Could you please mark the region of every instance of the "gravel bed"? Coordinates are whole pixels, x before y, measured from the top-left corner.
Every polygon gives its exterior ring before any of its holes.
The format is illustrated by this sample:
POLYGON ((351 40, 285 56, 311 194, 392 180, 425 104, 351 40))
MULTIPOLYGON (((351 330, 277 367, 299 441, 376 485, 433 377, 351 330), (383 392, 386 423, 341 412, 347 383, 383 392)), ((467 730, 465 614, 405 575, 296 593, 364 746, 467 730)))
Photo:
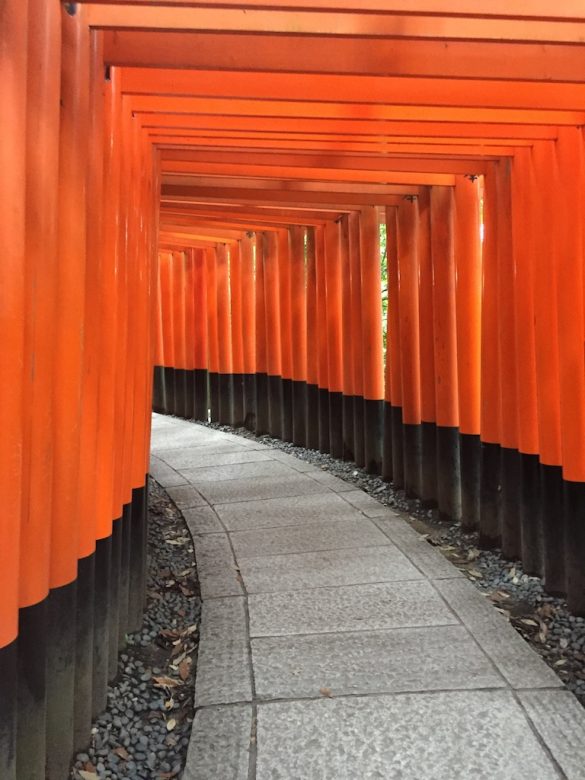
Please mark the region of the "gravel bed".
POLYGON ((436 510, 421 507, 420 501, 406 498, 404 492, 397 490, 377 476, 370 475, 353 463, 342 461, 314 450, 310 450, 265 435, 260 437, 243 428, 235 429, 214 423, 201 423, 211 427, 261 441, 267 446, 279 449, 321 468, 367 492, 383 504, 405 513, 409 523, 463 572, 510 622, 562 679, 567 689, 573 692, 585 708, 585 618, 575 616, 569 611, 565 600, 545 593, 541 578, 524 575, 521 562, 506 560, 499 549, 483 550, 478 548, 478 533, 466 531, 458 524, 449 524, 441 521, 436 510))
POLYGON ((147 606, 141 631, 127 635, 127 645, 120 655, 117 678, 109 688, 107 710, 93 723, 90 744, 76 756, 71 775, 75 780, 167 780, 180 777, 185 761, 193 717, 193 705, 200 611, 200 599, 192 541, 181 514, 158 484, 151 478, 149 492, 149 516, 147 606))

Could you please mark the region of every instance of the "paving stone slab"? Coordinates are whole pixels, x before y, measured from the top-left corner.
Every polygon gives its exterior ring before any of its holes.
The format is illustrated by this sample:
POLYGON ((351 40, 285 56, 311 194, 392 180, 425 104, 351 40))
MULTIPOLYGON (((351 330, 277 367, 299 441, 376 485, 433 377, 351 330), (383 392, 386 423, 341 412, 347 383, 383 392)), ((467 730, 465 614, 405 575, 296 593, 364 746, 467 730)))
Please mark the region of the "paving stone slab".
POLYGON ((220 707, 211 707, 198 711, 194 719, 184 771, 182 775, 183 780, 248 780, 248 774, 250 741, 252 722, 252 705, 231 705, 220 707))
POLYGON ((396 514, 390 513, 385 517, 377 517, 372 519, 376 525, 412 562, 419 569, 430 579, 451 578, 463 578, 463 574, 435 548, 430 545, 423 536, 418 533, 396 514))
MULTIPOLYGON (((209 460, 213 457, 231 454, 236 455, 258 451, 229 440, 225 440, 214 443, 209 443, 203 446, 187 446, 174 449, 154 448, 156 456, 163 460, 177 470, 197 468, 201 465, 207 465, 209 460)), ((192 439, 188 444, 193 445, 192 439)))
POLYGON ((350 548, 364 546, 385 545, 387 541, 383 534, 367 519, 324 520, 315 525, 285 526, 287 527, 232 532, 231 537, 237 559, 268 555, 350 548))
POLYGON ((564 690, 535 690, 519 692, 518 696, 525 710, 554 758, 570 780, 583 780, 585 776, 585 710, 579 703, 573 694, 564 690))
POLYGON ((164 488, 187 484, 187 480, 180 474, 163 461, 155 457, 151 457, 150 462, 149 472, 154 479, 164 488))
POLYGON ((360 514, 335 494, 328 491, 321 493, 283 497, 221 505, 216 505, 216 510, 227 529, 231 531, 320 523, 325 520, 353 519, 362 518, 360 514))
POLYGON ((273 459, 278 460, 290 466, 300 472, 310 472, 319 471, 319 469, 311 463, 293 455, 291 455, 276 448, 269 448, 270 457, 273 459))
POLYGON ((209 705, 251 701, 252 697, 250 667, 244 597, 232 597, 207 600, 203 602, 200 640, 197 664, 197 682, 195 694, 195 706, 200 707, 209 705))
POLYGON ((250 636, 272 636, 334 632, 350 632, 421 626, 433 626, 454 624, 458 622, 429 582, 420 581, 354 585, 277 593, 249 595, 250 636))
POLYGON ((175 462, 178 460, 183 462, 188 461, 188 465, 178 468, 178 470, 187 474, 192 470, 197 470, 207 468, 237 464, 249 463, 272 460, 268 454, 257 449, 243 448, 239 447, 237 450, 231 445, 226 445, 226 451, 220 452, 191 452, 186 455, 181 451, 182 458, 174 458, 175 462))
POLYGON ((275 478, 295 476, 295 472, 286 465, 277 461, 266 459, 258 462, 238 463, 197 468, 181 471, 187 477, 190 482, 196 485, 212 481, 248 480, 253 481, 260 478, 275 478))
POLYGON ((436 580, 435 586, 484 650, 490 657, 513 688, 561 687, 562 682, 529 645, 520 636, 506 620, 469 581, 462 578, 455 580, 436 580))
POLYGON ((505 686, 505 682, 465 629, 457 625, 451 626, 398 629, 372 632, 260 638, 252 639, 252 656, 257 696, 264 699, 318 697, 322 688, 330 689, 333 695, 462 689, 496 688, 505 686))
POLYGON ((262 556, 254 558, 239 558, 239 566, 248 593, 273 592, 310 588, 390 581, 419 579, 424 577, 397 548, 391 545, 380 547, 365 547, 310 553, 297 553, 288 555, 262 556))
POLYGON ((168 494, 179 509, 184 509, 192 507, 205 506, 208 504, 207 503, 201 494, 191 485, 182 485, 167 489, 168 494))
POLYGON ((327 489, 313 480, 301 474, 295 474, 291 471, 291 476, 263 477, 258 477, 254 479, 234 479, 216 482, 198 483, 201 492, 211 504, 216 504, 290 496, 322 492, 327 489))
POLYGON ((345 492, 354 492, 354 487, 353 485, 342 480, 323 470, 316 469, 315 471, 308 472, 310 476, 321 484, 327 487, 331 490, 338 493, 345 492))
POLYGON ((203 599, 221 596, 237 596, 242 594, 241 580, 234 559, 228 536, 224 533, 219 534, 204 534, 194 536, 194 544, 201 594, 203 599))
POLYGON ((472 691, 340 699, 323 699, 319 701, 263 704, 258 707, 258 736, 257 780, 467 780, 556 780, 559 776, 546 753, 538 743, 519 706, 507 691, 472 691))
POLYGON ((343 492, 343 498, 356 508, 365 514, 369 517, 376 517, 397 516, 390 509, 362 490, 356 490, 354 486, 348 483, 343 483, 347 485, 347 490, 343 492))
POLYGON ((186 509, 182 512, 190 532, 193 535, 211 533, 223 533, 224 529, 217 516, 211 507, 205 506, 186 509))
POLYGON ((206 429, 201 429, 193 430, 193 424, 190 425, 169 427, 156 431, 154 437, 154 442, 156 449, 160 449, 169 450, 179 448, 191 447, 195 444, 200 447, 206 444, 211 444, 231 441, 228 435, 206 429))

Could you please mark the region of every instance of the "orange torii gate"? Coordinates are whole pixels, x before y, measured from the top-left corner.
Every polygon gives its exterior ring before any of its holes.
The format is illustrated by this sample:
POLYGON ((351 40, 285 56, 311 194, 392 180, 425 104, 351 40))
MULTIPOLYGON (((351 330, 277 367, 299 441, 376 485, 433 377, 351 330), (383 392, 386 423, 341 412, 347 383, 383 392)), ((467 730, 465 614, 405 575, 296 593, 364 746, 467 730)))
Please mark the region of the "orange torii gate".
POLYGON ((0 231, 3 253, 0 305, 4 338, 0 359, 2 542, 0 546, 0 775, 3 780, 62 780, 72 754, 87 738, 91 717, 102 710, 123 635, 140 624, 145 584, 146 494, 153 368, 155 410, 244 426, 354 461, 464 524, 543 579, 549 592, 566 594, 574 613, 585 614, 585 368, 584 237, 585 13, 582 0, 535 0, 518 8, 498 0, 479 10, 471 0, 340 0, 299 0, 292 5, 264 0, 97 0, 75 4, 48 0, 5 0, 0 11, 0 231), (387 343, 383 343, 379 226, 386 229, 387 343))

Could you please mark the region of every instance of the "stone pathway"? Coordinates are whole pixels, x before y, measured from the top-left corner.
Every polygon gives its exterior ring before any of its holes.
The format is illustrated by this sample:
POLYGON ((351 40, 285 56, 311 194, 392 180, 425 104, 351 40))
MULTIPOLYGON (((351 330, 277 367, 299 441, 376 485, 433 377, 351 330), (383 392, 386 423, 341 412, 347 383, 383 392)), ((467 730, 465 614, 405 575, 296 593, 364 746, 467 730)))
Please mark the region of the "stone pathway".
POLYGON ((194 538, 203 603, 194 722, 184 780, 355 780, 359 779, 442 780, 585 778, 585 712, 556 676, 469 581, 397 515, 361 491, 307 463, 255 441, 172 418, 154 415, 152 475, 165 487, 185 517, 194 538))

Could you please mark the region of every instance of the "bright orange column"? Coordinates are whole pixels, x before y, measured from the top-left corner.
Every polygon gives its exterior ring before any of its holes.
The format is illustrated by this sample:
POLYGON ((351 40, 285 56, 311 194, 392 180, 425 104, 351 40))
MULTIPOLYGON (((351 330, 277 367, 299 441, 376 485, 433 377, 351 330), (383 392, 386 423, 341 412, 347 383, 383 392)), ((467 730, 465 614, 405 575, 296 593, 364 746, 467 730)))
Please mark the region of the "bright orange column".
POLYGON ((292 422, 292 441, 299 446, 306 446, 307 426, 307 309, 306 298, 305 229, 301 226, 291 226, 290 231, 290 268, 291 290, 291 334, 292 392, 293 411, 292 422))
POLYGON ((342 411, 343 458, 350 461, 354 461, 354 361, 352 344, 353 336, 351 259, 349 215, 345 214, 340 219, 340 244, 342 300, 342 364, 343 380, 342 411))
POLYGON ((419 278, 420 274, 418 253, 419 223, 418 203, 415 199, 404 201, 398 209, 398 312, 400 320, 400 347, 401 357, 402 405, 404 462, 404 487, 408 497, 419 496, 421 491, 421 448, 422 444, 421 417, 421 398, 419 310, 419 278))
POLYGON ((324 452, 329 452, 330 441, 329 424, 329 373, 327 319, 326 270, 326 263, 325 254, 326 250, 325 227, 320 227, 315 230, 316 299, 317 319, 318 382, 319 392, 318 406, 319 414, 319 451, 324 452))
POLYGON ((219 417, 219 368, 220 364, 219 351, 218 310, 217 283, 217 249, 207 249, 206 254, 206 260, 207 272, 206 276, 207 286, 208 345, 209 362, 210 412, 212 421, 217 421, 219 417))
POLYGON ((229 264, 230 258, 229 250, 227 244, 217 244, 217 251, 216 286, 217 306, 218 348, 219 366, 219 421, 224 424, 231 424, 233 419, 232 343, 230 317, 230 283, 229 278, 230 268, 229 264))
POLYGON ((281 345, 282 407, 282 438, 286 441, 292 441, 293 425, 293 410, 292 387, 293 366, 292 359, 292 290, 289 230, 279 230, 277 234, 278 238, 278 257, 279 301, 281 345))
POLYGON ((476 528, 479 522, 480 435, 481 317, 481 271, 482 267, 480 225, 480 178, 457 176, 455 188, 455 250, 456 272, 457 354, 457 375, 458 379, 461 482, 461 507, 462 523, 469 528, 476 528))
POLYGON ((459 406, 457 388, 457 362, 454 234, 454 195, 452 187, 432 187, 430 195, 432 260, 433 264, 433 308, 435 351, 435 381, 437 436, 437 495, 439 512, 449 518, 456 519, 460 518, 461 506, 458 427, 459 423, 459 406))
POLYGON ((194 367, 195 371, 194 384, 195 401, 194 410, 195 419, 207 421, 209 404, 208 385, 209 360, 208 313, 207 259, 204 249, 194 249, 193 254, 194 276, 194 367))
POLYGON ((185 411, 187 419, 194 419, 195 388, 194 383, 195 355, 195 280, 194 257, 195 250, 190 249, 185 252, 185 312, 186 368, 186 388, 185 411))
POLYGON ((278 437, 282 436, 282 346, 280 308, 279 268, 279 252, 278 237, 276 233, 271 231, 264 234, 264 280, 267 367, 268 379, 269 417, 269 430, 272 435, 278 437))
POLYGON ((327 328, 326 332, 327 342, 329 409, 329 451, 335 458, 343 457, 343 417, 342 404, 343 382, 342 337, 342 293, 341 270, 341 231, 339 221, 328 221, 325 226, 325 281, 327 328))
POLYGON ((241 241, 230 245, 229 255, 230 259, 230 289, 231 323, 232 363, 233 387, 233 425, 240 428, 244 423, 244 337, 242 311, 242 256, 241 241))
POLYGON ((398 207, 387 207, 385 211, 386 229, 388 305, 387 314, 386 355, 384 396, 385 400, 384 418, 383 469, 382 475, 385 480, 394 482, 397 487, 403 486, 402 402, 401 362, 400 341, 400 327, 398 293, 398 207))
POLYGON ((255 253, 255 367, 256 374, 255 379, 255 430, 258 435, 269 431, 268 376, 267 338, 266 321, 266 299, 265 290, 266 286, 264 257, 265 253, 265 238, 263 233, 256 236, 255 253))
POLYGON ((317 278, 316 255, 315 245, 316 241, 314 228, 307 228, 306 289, 306 344, 307 366, 307 447, 316 451, 319 447, 319 373, 318 332, 317 278))

